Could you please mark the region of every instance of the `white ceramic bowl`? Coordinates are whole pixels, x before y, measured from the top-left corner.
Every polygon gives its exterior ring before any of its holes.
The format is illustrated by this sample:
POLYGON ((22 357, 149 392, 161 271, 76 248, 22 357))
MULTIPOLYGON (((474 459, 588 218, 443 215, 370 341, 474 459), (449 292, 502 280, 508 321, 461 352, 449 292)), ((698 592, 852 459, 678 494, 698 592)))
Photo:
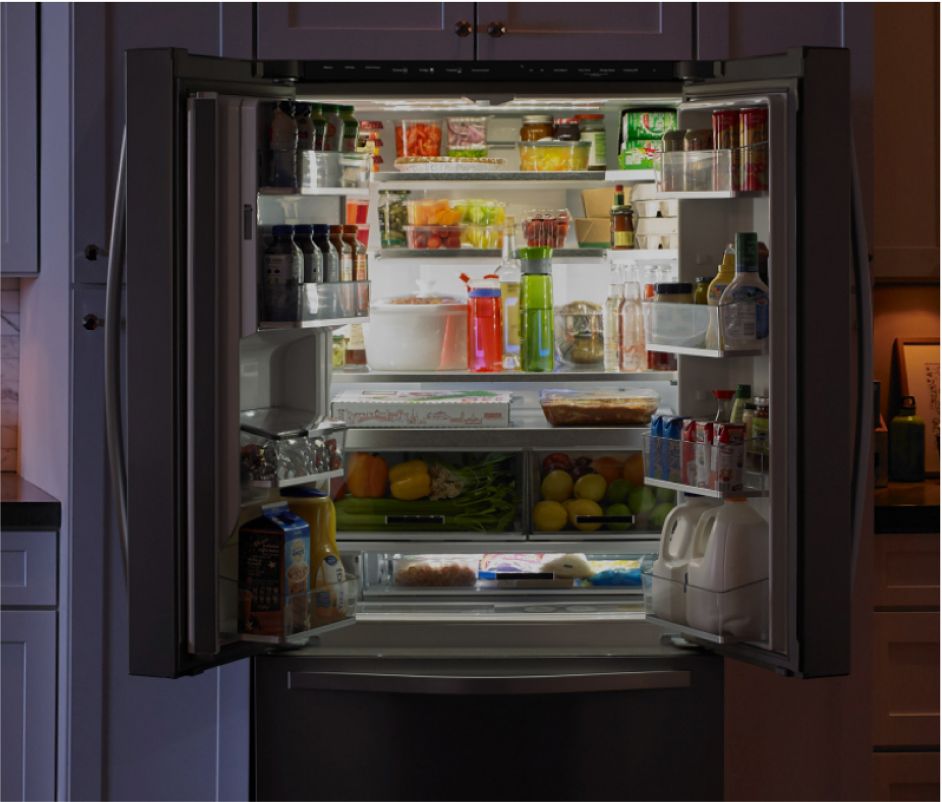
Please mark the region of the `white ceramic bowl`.
POLYGON ((418 304, 396 304, 380 302, 372 305, 370 323, 364 327, 367 362, 372 370, 398 371, 467 370, 467 340, 468 308, 466 303, 418 304))

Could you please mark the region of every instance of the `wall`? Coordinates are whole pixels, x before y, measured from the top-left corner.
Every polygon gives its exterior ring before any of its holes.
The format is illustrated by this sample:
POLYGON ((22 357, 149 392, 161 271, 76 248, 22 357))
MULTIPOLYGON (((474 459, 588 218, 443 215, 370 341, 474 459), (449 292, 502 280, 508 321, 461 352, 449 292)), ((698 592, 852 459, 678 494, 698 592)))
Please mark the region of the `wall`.
POLYGON ((19 388, 19 347, 20 279, 12 278, 3 278, 0 282, 0 313, 2 317, 0 335, 0 395, 0 438, 0 471, 16 471, 18 467, 19 412, 18 408, 19 388))

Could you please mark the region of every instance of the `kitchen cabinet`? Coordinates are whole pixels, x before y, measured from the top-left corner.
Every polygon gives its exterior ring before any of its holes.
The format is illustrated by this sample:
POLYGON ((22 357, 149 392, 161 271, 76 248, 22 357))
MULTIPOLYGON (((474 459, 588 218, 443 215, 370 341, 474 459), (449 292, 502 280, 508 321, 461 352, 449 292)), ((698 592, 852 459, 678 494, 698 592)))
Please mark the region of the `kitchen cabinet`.
POLYGON ((257 3, 257 57, 261 59, 335 60, 362 61, 367 59, 390 60, 470 60, 474 58, 474 2, 341 3, 257 3))
POLYGON ((894 534, 876 537, 874 604, 876 608, 939 608, 939 536, 934 534, 894 534))
POLYGON ((693 57, 692 3, 534 3, 517 2, 513 3, 477 3, 477 59, 482 60, 518 59, 558 61, 623 60, 659 60, 688 59, 693 57))
POLYGON ((4 143, 0 155, 0 204, 4 210, 0 222, 0 269, 4 276, 31 276, 39 273, 39 205, 38 144, 39 140, 38 91, 38 50, 37 43, 38 3, 4 3, 0 9, 0 50, 3 54, 3 91, 0 97, 0 139, 4 143))
POLYGON ((938 800, 940 796, 939 767, 939 752, 916 753, 878 753, 874 755, 873 778, 874 799, 895 802, 899 800, 938 800))

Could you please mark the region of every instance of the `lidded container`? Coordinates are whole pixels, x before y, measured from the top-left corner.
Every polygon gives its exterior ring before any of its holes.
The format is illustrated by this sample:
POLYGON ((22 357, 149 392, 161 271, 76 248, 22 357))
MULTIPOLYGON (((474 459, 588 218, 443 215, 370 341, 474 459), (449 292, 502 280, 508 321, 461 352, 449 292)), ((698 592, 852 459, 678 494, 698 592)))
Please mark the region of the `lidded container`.
POLYGON ((578 122, 580 133, 579 137, 580 141, 589 143, 590 147, 588 159, 588 170, 605 170, 607 146, 604 115, 600 114, 578 114, 575 118, 578 122))
POLYGON ((629 390, 580 390, 550 389, 541 391, 540 403, 547 421, 554 426, 646 426, 660 403, 660 396, 656 391, 644 388, 629 390))
POLYGON ((466 283, 469 291, 468 314, 468 369, 475 372, 498 372, 503 370, 503 342, 500 281, 497 275, 487 275, 480 279, 471 279, 463 273, 461 277, 466 283))
POLYGON ((523 371, 546 372, 554 370, 554 320, 552 282, 552 249, 543 247, 528 247, 518 250, 522 269, 520 311, 521 366, 523 371))
POLYGON ((553 119, 551 115, 525 115, 522 119, 522 126, 520 130, 520 140, 524 142, 532 142, 544 140, 552 140, 554 135, 554 130, 553 119))

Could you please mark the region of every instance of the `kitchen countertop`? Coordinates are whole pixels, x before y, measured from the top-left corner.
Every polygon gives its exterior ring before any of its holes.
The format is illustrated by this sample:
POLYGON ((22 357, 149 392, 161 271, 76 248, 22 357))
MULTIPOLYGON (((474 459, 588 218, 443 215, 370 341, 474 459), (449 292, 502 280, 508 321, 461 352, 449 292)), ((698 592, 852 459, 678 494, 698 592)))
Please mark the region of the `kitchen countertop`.
POLYGON ((875 510, 875 533, 939 533, 940 509, 939 505, 940 485, 939 479, 935 478, 916 483, 891 482, 888 487, 875 490, 874 496, 875 510))
POLYGON ((42 530, 46 531, 59 529, 61 521, 61 506, 59 501, 38 487, 25 480, 16 473, 2 473, 0 477, 0 523, 4 530, 42 530))

